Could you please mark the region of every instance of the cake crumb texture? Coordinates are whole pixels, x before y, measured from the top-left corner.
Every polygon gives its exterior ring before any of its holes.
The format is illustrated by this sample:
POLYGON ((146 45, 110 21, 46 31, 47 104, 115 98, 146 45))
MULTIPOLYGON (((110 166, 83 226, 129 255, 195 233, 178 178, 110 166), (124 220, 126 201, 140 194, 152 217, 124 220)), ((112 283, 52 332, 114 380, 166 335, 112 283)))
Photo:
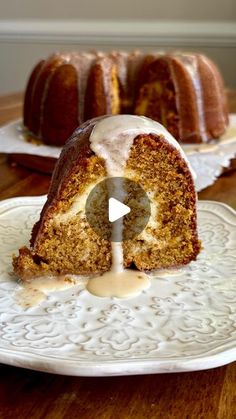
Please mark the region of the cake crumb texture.
MULTIPOLYGON (((15 274, 24 281, 40 276, 73 274, 86 275, 101 273, 109 270, 112 262, 111 244, 110 240, 111 232, 107 209, 108 193, 105 189, 98 199, 93 211, 96 221, 104 233, 101 238, 92 228, 86 218, 85 206, 87 197, 92 188, 107 176, 104 160, 93 153, 90 148, 89 141, 92 130, 99 118, 86 123, 75 132, 64 148, 53 175, 47 201, 41 213, 40 219, 33 228, 30 248, 24 247, 19 250, 19 256, 14 256, 13 263, 15 274)), ((150 198, 151 206, 151 216, 144 230, 134 238, 129 239, 128 232, 135 227, 136 222, 131 211, 124 219, 123 245, 124 259, 124 267, 135 267, 142 271, 181 266, 195 260, 200 250, 200 242, 197 235, 196 197, 193 180, 187 163, 176 148, 166 141, 162 135, 140 134, 134 140, 126 165, 124 176, 140 185, 150 198)), ((129 206, 135 197, 132 187, 127 193, 125 204, 129 206)))

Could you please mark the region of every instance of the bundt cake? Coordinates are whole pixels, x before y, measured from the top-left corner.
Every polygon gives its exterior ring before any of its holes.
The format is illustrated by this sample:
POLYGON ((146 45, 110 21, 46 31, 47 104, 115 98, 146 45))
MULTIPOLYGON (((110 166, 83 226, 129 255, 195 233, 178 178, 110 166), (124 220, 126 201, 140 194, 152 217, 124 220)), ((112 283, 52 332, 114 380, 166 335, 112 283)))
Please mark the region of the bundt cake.
MULTIPOLYGON (((61 275, 92 275, 110 272, 120 274, 130 272, 142 275, 140 271, 148 271, 185 265, 196 258, 200 250, 200 244, 197 233, 196 214, 196 197, 192 172, 179 144, 162 125, 148 118, 131 115, 119 115, 98 117, 86 122, 75 131, 64 147, 55 167, 47 200, 42 210, 40 219, 33 227, 30 248, 24 247, 19 250, 19 255, 13 259, 14 271, 21 280, 26 281, 37 277, 61 275), (151 210, 150 217, 143 231, 131 238, 122 239, 136 220, 128 215, 122 218, 121 234, 122 238, 116 242, 111 241, 113 224, 109 222, 106 203, 110 194, 109 190, 104 191, 105 200, 98 194, 93 208, 97 224, 101 226, 103 234, 99 236, 88 221, 85 210, 88 197, 93 187, 108 178, 118 177, 122 179, 129 179, 140 186, 148 194, 151 210)), ((131 207, 134 197, 131 190, 123 190, 125 204, 131 207)))
POLYGON ((132 114, 143 115, 158 121, 166 127, 178 141, 187 143, 204 142, 217 138, 224 133, 228 123, 228 114, 223 82, 220 74, 214 63, 202 54, 174 53, 169 54, 157 53, 143 54, 138 51, 130 53, 117 51, 105 54, 100 52, 88 52, 60 54, 54 54, 44 61, 40 61, 33 70, 27 85, 24 103, 24 125, 30 133, 49 145, 63 145, 75 129, 85 121, 91 118, 107 114, 132 114))

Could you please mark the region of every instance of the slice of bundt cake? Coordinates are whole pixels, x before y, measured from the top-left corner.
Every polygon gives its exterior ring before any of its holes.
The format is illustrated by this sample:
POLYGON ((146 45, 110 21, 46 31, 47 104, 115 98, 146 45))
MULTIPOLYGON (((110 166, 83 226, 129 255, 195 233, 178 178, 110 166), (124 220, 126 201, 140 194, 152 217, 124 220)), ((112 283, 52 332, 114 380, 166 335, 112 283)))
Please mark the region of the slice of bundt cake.
MULTIPOLYGON (((192 172, 180 146, 162 125, 148 118, 129 115, 116 115, 92 119, 76 130, 64 147, 53 174, 47 201, 42 210, 40 219, 33 228, 30 248, 24 247, 20 249, 19 255, 13 259, 14 271, 23 281, 38 277, 52 275, 104 273, 114 268, 115 261, 119 264, 119 269, 134 267, 141 271, 148 271, 163 268, 177 267, 186 264, 195 259, 200 249, 197 232, 196 215, 196 197, 192 172), (87 219, 85 210, 87 198, 94 186, 107 178, 112 178, 117 176, 131 180, 140 186, 149 196, 151 211, 150 219, 142 232, 131 238, 114 243, 110 239, 113 228, 107 217, 107 200, 100 201, 100 194, 97 198, 98 208, 95 212, 96 222, 103 228, 103 235, 98 235, 87 219)), ((121 235, 125 237, 133 222, 132 217, 123 220, 121 235)), ((125 203, 131 207, 132 191, 126 191, 128 199, 125 203)), ((105 189, 104 194, 109 197, 109 191, 105 189)))
POLYGON ((135 114, 147 116, 162 123, 174 136, 179 142, 205 142, 222 135, 225 131, 228 124, 228 114, 223 82, 219 72, 214 63, 206 57, 200 54, 174 53, 168 54, 153 52, 145 55, 139 51, 131 52, 114 51, 110 53, 92 52, 73 52, 65 54, 55 54, 37 64, 32 73, 26 89, 24 105, 24 125, 32 134, 47 144, 56 145, 63 145, 67 139, 78 126, 88 119, 105 114, 135 114))

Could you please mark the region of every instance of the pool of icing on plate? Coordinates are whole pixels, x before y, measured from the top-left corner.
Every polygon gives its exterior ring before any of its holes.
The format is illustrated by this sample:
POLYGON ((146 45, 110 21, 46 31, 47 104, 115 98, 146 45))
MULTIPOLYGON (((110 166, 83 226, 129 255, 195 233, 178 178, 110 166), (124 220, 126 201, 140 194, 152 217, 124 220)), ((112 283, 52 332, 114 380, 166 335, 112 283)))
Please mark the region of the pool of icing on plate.
POLYGON ((46 299, 48 295, 53 292, 63 291, 76 285, 80 285, 85 286, 89 278, 78 276, 70 275, 72 276, 46 277, 41 277, 33 279, 30 281, 21 282, 21 286, 19 290, 18 288, 15 293, 15 299, 17 304, 24 308, 32 307, 37 305, 46 299))
POLYGON ((69 276, 51 277, 40 277, 27 282, 21 283, 20 289, 17 289, 15 293, 15 300, 18 305, 25 309, 39 305, 42 302, 47 299, 48 295, 54 292, 62 291, 77 285, 81 286, 81 289, 86 289, 92 294, 96 296, 111 297, 122 298, 131 298, 137 296, 144 290, 148 288, 153 280, 158 280, 158 296, 162 298, 167 297, 174 292, 178 292, 178 285, 173 282, 170 278, 166 282, 165 278, 178 276, 182 274, 182 269, 168 269, 145 274, 138 271, 130 270, 131 274, 125 277, 120 282, 119 274, 113 275, 110 271, 101 276, 91 278, 74 275, 69 276))

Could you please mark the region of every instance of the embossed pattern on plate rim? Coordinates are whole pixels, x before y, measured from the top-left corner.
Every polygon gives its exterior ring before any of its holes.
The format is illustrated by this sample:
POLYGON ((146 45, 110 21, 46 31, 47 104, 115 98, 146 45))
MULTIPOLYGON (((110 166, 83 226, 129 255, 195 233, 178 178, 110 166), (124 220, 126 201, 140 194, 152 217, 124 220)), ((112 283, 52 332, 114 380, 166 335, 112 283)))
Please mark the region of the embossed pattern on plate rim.
MULTIPOLYGON (((222 341, 216 352, 209 355, 211 351, 200 356, 181 356, 168 359, 158 359, 158 357, 151 357, 141 358, 137 356, 133 358, 108 360, 108 361, 90 358, 89 355, 84 361, 76 360, 73 355, 71 359, 61 357, 40 353, 33 353, 28 347, 26 351, 19 348, 15 350, 1 348, 0 361, 4 363, 38 370, 70 375, 93 376, 143 374, 185 371, 189 371, 212 368, 223 365, 236 360, 236 339, 228 346, 222 341)), ((209 214, 210 218, 212 214, 220 216, 224 223, 236 226, 236 212, 231 208, 225 204, 214 201, 198 201, 199 210, 209 214)), ((41 208, 46 198, 44 195, 43 197, 22 197, 10 199, 0 202, 0 217, 4 214, 10 213, 12 209, 24 206, 31 208, 36 207, 41 208)), ((66 356, 66 348, 64 354, 66 356)))

